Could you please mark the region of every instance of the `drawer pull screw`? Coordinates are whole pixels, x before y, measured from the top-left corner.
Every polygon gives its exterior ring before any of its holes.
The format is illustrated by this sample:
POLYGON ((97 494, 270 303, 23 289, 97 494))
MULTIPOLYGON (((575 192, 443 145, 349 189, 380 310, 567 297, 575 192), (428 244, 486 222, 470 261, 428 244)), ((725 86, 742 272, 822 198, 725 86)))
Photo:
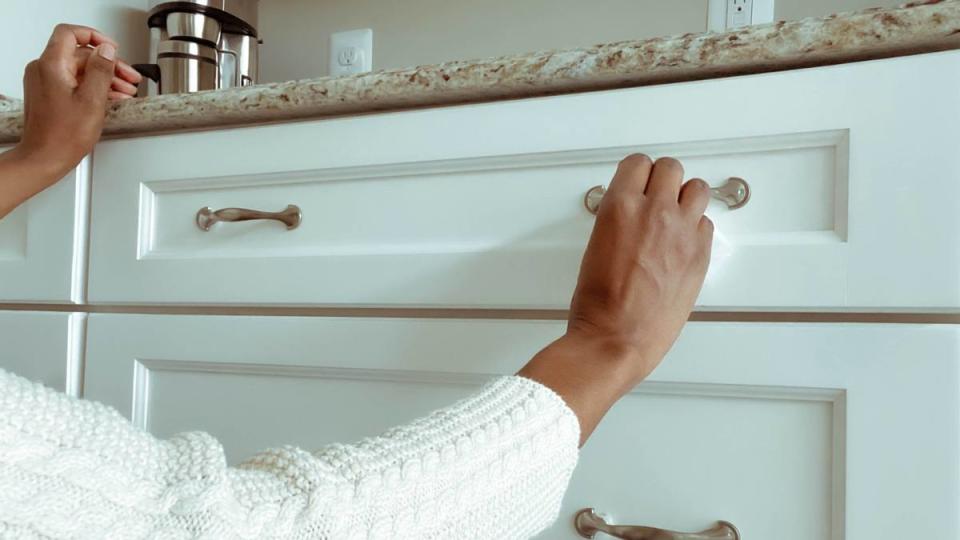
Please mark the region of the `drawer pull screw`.
MULTIPOLYGON (((743 207, 750 201, 751 191, 749 184, 744 179, 736 177, 730 177, 722 186, 711 188, 711 197, 725 203, 730 210, 734 210, 743 207)), ((596 215, 601 201, 606 190, 605 186, 595 186, 586 192, 584 199, 584 205, 589 212, 596 215)))
POLYGON ((650 527, 613 525, 609 524, 591 508, 585 508, 577 512, 574 519, 574 525, 579 535, 584 538, 591 539, 600 531, 612 537, 624 540, 740 540, 740 533, 733 524, 725 521, 720 521, 712 528, 696 533, 686 533, 676 532, 650 527))
POLYGON ((296 229, 301 224, 302 216, 300 208, 295 205, 289 205, 281 212, 266 212, 243 208, 226 208, 214 210, 208 207, 201 208, 196 215, 196 224, 202 231, 208 231, 216 222, 234 222, 256 220, 275 220, 284 223, 288 230, 296 229))

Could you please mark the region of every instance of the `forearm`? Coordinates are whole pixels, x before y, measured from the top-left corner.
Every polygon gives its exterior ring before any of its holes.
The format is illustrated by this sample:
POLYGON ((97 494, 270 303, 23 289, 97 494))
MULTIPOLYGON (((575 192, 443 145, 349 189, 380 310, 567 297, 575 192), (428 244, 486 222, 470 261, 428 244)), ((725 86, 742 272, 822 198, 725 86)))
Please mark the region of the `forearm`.
POLYGON ((643 378, 644 374, 638 372, 637 366, 644 363, 636 361, 637 352, 612 343, 585 340, 567 335, 555 341, 535 356, 518 374, 546 386, 562 397, 568 406, 576 415, 580 423, 580 445, 582 446, 613 404, 643 378))
POLYGON ((30 198, 56 182, 69 171, 69 167, 58 161, 35 154, 28 153, 22 146, 18 146, 0 155, 0 218, 4 217, 30 198))

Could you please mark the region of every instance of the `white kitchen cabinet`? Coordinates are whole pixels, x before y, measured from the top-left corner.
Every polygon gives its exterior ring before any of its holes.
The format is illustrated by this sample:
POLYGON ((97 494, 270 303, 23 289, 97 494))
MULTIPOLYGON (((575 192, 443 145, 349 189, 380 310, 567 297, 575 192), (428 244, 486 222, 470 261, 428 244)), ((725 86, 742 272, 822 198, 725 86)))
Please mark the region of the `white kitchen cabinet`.
POLYGON ((710 211, 724 240, 698 303, 701 309, 908 310, 960 307, 960 150, 960 52, 948 52, 868 62, 660 86, 277 125, 107 141, 96 148, 89 296, 94 303, 240 304, 566 308, 593 217, 582 205, 586 191, 609 180, 619 159, 633 151, 681 157, 689 177, 700 176, 716 186, 733 176, 745 178, 753 188, 749 204, 733 211, 716 202, 710 211), (204 232, 194 223, 199 209, 237 207, 276 212, 292 204, 301 208, 302 223, 292 231, 274 220, 219 224, 204 232))
POLYGON ((0 368, 49 387, 76 395, 78 391, 81 366, 78 359, 82 357, 77 349, 85 315, 64 313, 16 311, 0 312, 0 368))
POLYGON ((0 220, 0 303, 61 303, 82 302, 85 284, 87 219, 87 180, 90 161, 84 160, 78 167, 57 183, 34 197, 0 220))
MULTIPOLYGON (((612 410, 584 449, 559 520, 543 539, 574 539, 570 520, 579 508, 594 507, 623 524, 639 524, 683 530, 701 530, 720 518, 737 524, 745 539, 807 540, 957 538, 960 479, 960 327, 915 325, 692 323, 656 373, 612 410)), ((186 316, 92 314, 87 345, 86 396, 111 404, 138 424, 163 437, 184 430, 207 430, 222 440, 233 464, 263 447, 288 443, 309 447, 372 435, 465 396, 491 375, 512 373, 540 348, 564 330, 559 321, 186 316)))

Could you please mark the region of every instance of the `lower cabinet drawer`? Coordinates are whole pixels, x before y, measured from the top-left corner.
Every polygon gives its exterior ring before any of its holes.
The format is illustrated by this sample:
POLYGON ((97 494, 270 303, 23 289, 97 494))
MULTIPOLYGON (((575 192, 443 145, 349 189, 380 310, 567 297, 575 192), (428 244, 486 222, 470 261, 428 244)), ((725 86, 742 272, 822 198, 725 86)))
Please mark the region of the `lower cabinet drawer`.
MULTIPOLYGON (((960 327, 916 325, 690 323, 664 365, 610 412, 583 450, 559 519, 542 539, 576 539, 572 518, 580 509, 593 507, 616 523, 697 532, 722 519, 737 525, 744 539, 807 540, 957 538, 960 483, 960 327)), ((541 347, 562 333, 564 324, 556 321, 258 317, 92 314, 88 325, 85 396, 106 402, 161 437, 185 430, 206 430, 221 439, 233 464, 264 447, 289 444, 311 447, 373 435, 468 395, 492 375, 513 373, 541 347)))
POLYGON ((77 303, 83 301, 87 230, 86 220, 88 160, 84 160, 80 165, 55 184, 24 203, 0 220, 0 303, 77 303))
MULTIPOLYGON (((239 129, 106 141, 95 150, 89 297, 95 303, 140 303, 567 308, 594 217, 583 207, 586 192, 609 181, 620 158, 633 151, 680 157, 690 178, 700 176, 716 187, 738 176, 753 186, 748 204, 733 211, 717 201, 709 211, 723 239, 697 305, 704 309, 831 309, 960 307, 960 182, 960 156, 955 145, 960 127, 960 53, 952 52, 786 72, 653 87, 239 129), (297 205, 301 219, 294 230, 273 219, 216 223, 204 231, 210 212, 234 207, 273 212, 297 205)), ((292 225, 296 211, 282 216, 292 225)))
POLYGON ((0 313, 0 368, 30 380, 60 391, 76 393, 80 367, 71 362, 70 358, 79 358, 79 354, 75 355, 71 354, 73 330, 76 326, 71 321, 72 314, 65 313, 32 312, 9 311, 0 313))

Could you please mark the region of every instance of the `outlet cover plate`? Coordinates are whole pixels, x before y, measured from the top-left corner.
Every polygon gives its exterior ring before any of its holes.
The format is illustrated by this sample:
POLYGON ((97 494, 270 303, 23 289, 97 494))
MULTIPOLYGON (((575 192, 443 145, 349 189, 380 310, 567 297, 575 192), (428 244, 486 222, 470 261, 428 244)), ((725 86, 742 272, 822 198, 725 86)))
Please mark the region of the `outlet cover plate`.
POLYGON ((334 33, 330 35, 329 46, 329 75, 334 76, 339 76, 370 72, 372 68, 373 29, 359 29, 334 33))
MULTIPOLYGON (((740 3, 744 0, 709 0, 708 8, 707 27, 707 31, 720 32, 737 27, 737 24, 729 24, 734 22, 728 20, 727 14, 729 10, 734 9, 731 7, 735 2, 740 3)), ((756 25, 770 23, 774 21, 774 0, 751 0, 745 4, 750 5, 749 16, 747 19, 749 25, 756 25)))

